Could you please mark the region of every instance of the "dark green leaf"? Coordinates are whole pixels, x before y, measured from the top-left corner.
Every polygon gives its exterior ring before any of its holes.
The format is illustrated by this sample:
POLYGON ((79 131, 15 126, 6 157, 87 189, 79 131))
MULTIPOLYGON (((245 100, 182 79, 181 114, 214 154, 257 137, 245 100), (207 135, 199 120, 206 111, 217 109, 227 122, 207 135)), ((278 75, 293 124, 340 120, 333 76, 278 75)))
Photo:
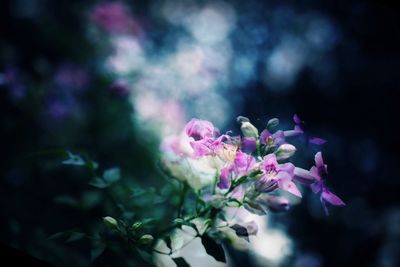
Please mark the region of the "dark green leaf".
POLYGON ((143 261, 144 261, 148 263, 153 264, 152 259, 152 255, 147 252, 143 250, 136 248, 136 250, 143 261))
POLYGON ((235 181, 234 180, 234 185, 237 186, 241 184, 246 181, 247 177, 248 176, 243 176, 241 177, 235 181))
POLYGON ((82 239, 85 235, 85 233, 77 232, 72 232, 69 237, 66 241, 67 243, 70 242, 76 241, 82 239))
POLYGON ((190 266, 186 261, 184 258, 180 257, 176 258, 172 258, 172 259, 175 263, 177 266, 178 267, 190 267, 190 266))
POLYGON ((99 243, 95 245, 91 250, 91 260, 92 262, 101 255, 104 251, 106 247, 106 245, 102 243, 99 243))
POLYGON ((65 160, 61 162, 64 164, 69 165, 74 165, 81 166, 85 165, 85 161, 78 155, 74 155, 74 154, 68 151, 67 150, 68 156, 69 157, 65 160))
POLYGON ((54 198, 54 202, 59 204, 63 204, 68 206, 75 207, 79 206, 79 201, 75 198, 71 196, 67 195, 61 195, 54 198))
POLYGON ((118 168, 110 168, 112 169, 105 170, 103 176, 104 180, 109 184, 113 183, 119 180, 120 178, 120 169, 118 168))
POLYGON ((88 184, 98 188, 105 188, 109 186, 109 184, 105 182, 102 178, 96 177, 98 178, 96 178, 88 183, 88 184))
POLYGON ((89 170, 94 171, 98 168, 99 164, 96 162, 91 160, 87 160, 86 162, 86 166, 89 170))
POLYGON ((167 247, 172 251, 171 239, 170 236, 166 236, 162 239, 165 241, 167 247))
POLYGON ((205 247, 207 253, 212 256, 218 261, 222 262, 226 262, 225 255, 224 251, 221 245, 217 243, 211 238, 207 235, 203 235, 201 238, 203 246, 205 247))
POLYGON ((49 237, 48 240, 53 240, 61 237, 64 236, 65 233, 63 232, 58 232, 54 234, 49 237))

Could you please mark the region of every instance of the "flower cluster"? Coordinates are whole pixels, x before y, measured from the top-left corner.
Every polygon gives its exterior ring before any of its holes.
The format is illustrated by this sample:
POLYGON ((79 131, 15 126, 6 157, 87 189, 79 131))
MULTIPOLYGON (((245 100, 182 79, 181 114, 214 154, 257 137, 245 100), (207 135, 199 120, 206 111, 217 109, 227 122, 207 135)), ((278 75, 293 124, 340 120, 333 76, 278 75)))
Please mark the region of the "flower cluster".
MULTIPOLYGON (((293 119, 296 125, 290 130, 275 130, 279 124, 279 119, 270 119, 260 134, 258 130, 247 118, 241 116, 237 118, 243 136, 233 136, 229 133, 220 134, 218 129, 209 121, 197 119, 193 119, 185 126, 184 131, 181 135, 167 138, 162 145, 164 167, 175 177, 185 182, 197 191, 211 192, 205 188, 212 188, 212 193, 202 193, 203 199, 211 201, 235 201, 251 212, 259 215, 266 214, 268 210, 277 211, 283 211, 289 209, 289 200, 281 192, 285 191, 297 197, 303 197, 297 185, 302 184, 311 188, 313 192, 320 195, 320 199, 326 213, 328 214, 328 205, 341 206, 346 205, 340 198, 331 192, 325 184, 327 177, 327 166, 324 162, 321 151, 315 154, 315 165, 308 170, 295 166, 290 160, 296 151, 296 147, 289 143, 290 138, 304 135, 301 120, 296 114, 293 119)), ((312 137, 308 141, 319 146, 327 141, 320 138, 312 137)))

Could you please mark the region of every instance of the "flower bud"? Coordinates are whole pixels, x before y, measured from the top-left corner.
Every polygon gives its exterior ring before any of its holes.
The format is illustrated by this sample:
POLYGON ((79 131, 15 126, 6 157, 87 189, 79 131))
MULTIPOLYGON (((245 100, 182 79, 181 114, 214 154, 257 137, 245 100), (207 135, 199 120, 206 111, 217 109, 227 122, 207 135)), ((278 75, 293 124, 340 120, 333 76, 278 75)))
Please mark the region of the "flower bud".
POLYGON ((236 120, 237 120, 237 123, 241 124, 245 122, 250 122, 250 120, 246 117, 242 116, 238 116, 236 120))
POLYGON ((141 236, 139 240, 139 244, 140 243, 144 245, 148 245, 152 243, 154 239, 154 237, 153 236, 149 234, 144 234, 146 235, 141 236))
POLYGON ((112 217, 108 216, 104 217, 103 216, 103 220, 105 224, 109 227, 115 229, 113 228, 118 228, 118 224, 117 220, 112 217))
POLYGON ((293 145, 289 144, 282 144, 275 152, 278 161, 279 160, 286 159, 290 157, 295 153, 296 149, 293 145))
POLYGON ((258 138, 258 129, 253 125, 249 122, 242 122, 241 125, 241 130, 243 134, 245 137, 249 137, 258 138))
POLYGON ((136 230, 142 227, 143 225, 143 223, 138 221, 138 222, 133 223, 132 228, 132 229, 136 230))
POLYGON ((267 128, 270 130, 272 130, 279 125, 279 119, 275 118, 270 119, 267 123, 267 128))

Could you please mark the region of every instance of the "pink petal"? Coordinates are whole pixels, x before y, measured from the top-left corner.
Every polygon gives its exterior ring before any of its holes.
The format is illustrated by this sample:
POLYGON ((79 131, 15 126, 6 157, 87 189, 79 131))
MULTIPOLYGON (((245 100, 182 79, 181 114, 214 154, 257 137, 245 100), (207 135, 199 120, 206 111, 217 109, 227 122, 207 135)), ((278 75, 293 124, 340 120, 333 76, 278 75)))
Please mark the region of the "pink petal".
POLYGON ((331 192, 327 190, 324 190, 321 195, 321 198, 325 201, 331 204, 331 205, 338 206, 344 206, 345 204, 340 198, 331 192))
POLYGON ((294 171, 294 175, 293 179, 303 184, 310 185, 315 182, 316 182, 316 178, 312 175, 310 171, 297 167, 295 167, 294 171))
POLYGON ((326 143, 328 141, 326 140, 321 138, 315 137, 310 137, 309 140, 310 143, 317 145, 322 145, 326 143))
POLYGON ((315 161, 316 165, 314 165, 318 167, 320 166, 324 166, 324 162, 322 157, 322 153, 321 152, 317 152, 319 153, 316 153, 315 157, 315 161))
POLYGON ((297 124, 301 124, 302 122, 300 118, 297 114, 294 114, 293 119, 293 121, 297 124))
POLYGON ((230 187, 231 183, 231 172, 232 170, 230 166, 225 166, 227 167, 222 168, 221 173, 219 177, 219 181, 217 185, 220 189, 227 189, 230 187))
POLYGON ((278 184, 279 188, 292 194, 299 197, 302 197, 301 193, 294 182, 292 182, 290 177, 289 174, 285 173, 282 173, 280 176, 279 174, 275 177, 282 176, 280 177, 279 177, 278 184))

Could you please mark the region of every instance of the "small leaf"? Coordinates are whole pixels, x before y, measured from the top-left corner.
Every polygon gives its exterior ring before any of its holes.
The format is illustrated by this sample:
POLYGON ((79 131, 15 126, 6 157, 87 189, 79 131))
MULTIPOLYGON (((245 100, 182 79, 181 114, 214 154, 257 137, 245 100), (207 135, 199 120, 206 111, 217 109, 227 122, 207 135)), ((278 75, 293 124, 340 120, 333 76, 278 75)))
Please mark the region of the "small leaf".
POLYGON ((79 232, 73 232, 69 235, 71 236, 66 240, 67 243, 80 240, 81 239, 85 236, 85 233, 79 232))
POLYGON ((240 201, 234 198, 229 198, 228 203, 227 201, 227 206, 232 207, 239 207, 243 204, 240 201))
POLYGON ((71 165, 81 166, 85 165, 85 161, 78 155, 74 155, 74 154, 68 151, 67 150, 68 155, 68 159, 67 159, 61 162, 64 164, 69 165, 71 165))
POLYGON ((88 183, 88 184, 98 188, 102 188, 101 189, 105 188, 109 186, 109 184, 105 182, 102 178, 98 177, 96 178, 88 183))
POLYGON ((207 253, 215 258, 217 261, 226 262, 225 255, 224 251, 221 245, 216 243, 214 240, 207 235, 203 235, 201 239, 202 241, 202 243, 205 248, 207 253))
POLYGON ((150 254, 147 252, 143 250, 136 248, 136 250, 143 261, 144 261, 153 265, 152 258, 151 254, 150 254))
POLYGON ((184 258, 180 257, 176 258, 172 258, 172 259, 175 263, 177 266, 178 267, 190 267, 190 266, 186 261, 184 258))
POLYGON ((79 206, 79 201, 75 198, 71 196, 67 195, 61 195, 54 198, 54 202, 58 204, 63 204, 68 206, 75 207, 79 206))
POLYGON ((54 234, 49 237, 48 236, 48 240, 53 240, 61 237, 64 236, 65 233, 63 232, 58 232, 54 234))
POLYGON ((167 247, 172 251, 171 239, 170 236, 166 236, 162 239, 165 241, 167 247))
POLYGON ((242 226, 238 224, 236 224, 230 227, 234 230, 235 230, 237 236, 244 238, 245 240, 249 242, 249 238, 248 237, 249 235, 246 227, 242 226))
POLYGON ((109 184, 113 183, 119 180, 120 178, 120 169, 118 168, 110 168, 112 169, 105 170, 103 174, 103 177, 105 181, 109 184))
POLYGON ((243 176, 234 181, 234 183, 235 187, 241 184, 246 181, 247 177, 248 176, 243 176))
POLYGON ((98 169, 99 165, 97 162, 91 160, 87 160, 86 162, 86 166, 89 170, 94 171, 97 169, 98 169))
POLYGON ((90 253, 91 255, 91 262, 92 262, 100 256, 104 251, 106 247, 106 245, 102 243, 99 243, 97 244, 92 248, 90 253))

